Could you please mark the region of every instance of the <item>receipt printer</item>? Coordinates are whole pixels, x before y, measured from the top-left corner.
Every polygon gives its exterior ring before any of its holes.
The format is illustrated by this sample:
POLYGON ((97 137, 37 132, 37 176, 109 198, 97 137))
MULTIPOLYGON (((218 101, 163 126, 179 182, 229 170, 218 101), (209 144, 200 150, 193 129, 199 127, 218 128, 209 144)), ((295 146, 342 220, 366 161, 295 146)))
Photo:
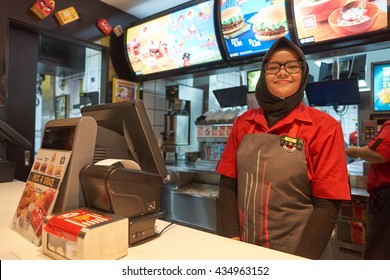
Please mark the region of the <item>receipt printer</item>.
POLYGON ((126 217, 129 219, 129 245, 136 245, 144 242, 156 237, 155 224, 156 219, 163 215, 163 211, 160 210, 161 192, 163 182, 161 176, 139 170, 128 169, 117 165, 110 166, 98 165, 94 164, 85 166, 80 173, 80 179, 87 206, 91 208, 126 217))

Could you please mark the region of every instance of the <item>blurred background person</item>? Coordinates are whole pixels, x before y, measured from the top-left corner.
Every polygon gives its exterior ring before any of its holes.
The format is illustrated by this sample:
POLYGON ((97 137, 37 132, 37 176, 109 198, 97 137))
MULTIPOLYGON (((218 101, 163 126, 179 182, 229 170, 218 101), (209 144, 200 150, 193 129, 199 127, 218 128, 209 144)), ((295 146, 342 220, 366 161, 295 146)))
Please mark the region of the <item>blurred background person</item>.
POLYGON ((354 158, 359 158, 370 163, 370 167, 367 180, 367 190, 369 194, 369 225, 365 251, 364 255, 364 259, 383 259, 390 260, 390 120, 387 120, 382 126, 379 132, 370 143, 363 147, 353 146, 346 149, 347 156, 354 158))

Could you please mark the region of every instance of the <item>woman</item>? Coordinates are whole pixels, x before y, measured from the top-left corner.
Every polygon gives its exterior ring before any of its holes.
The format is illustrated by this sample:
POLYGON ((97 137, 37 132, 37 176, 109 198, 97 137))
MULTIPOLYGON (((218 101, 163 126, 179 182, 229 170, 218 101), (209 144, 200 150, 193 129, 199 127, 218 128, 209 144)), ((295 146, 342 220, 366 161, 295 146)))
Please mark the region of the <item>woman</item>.
POLYGON ((256 89, 256 98, 261 108, 248 110, 236 119, 221 159, 216 170, 221 176, 219 203, 222 231, 224 236, 313 259, 320 257, 329 240, 337 218, 342 200, 350 200, 350 193, 342 130, 340 124, 332 117, 318 110, 307 106, 302 102, 308 75, 308 66, 303 52, 288 39, 282 38, 276 41, 264 57, 262 70, 256 89), (231 205, 238 205, 238 209, 231 205))

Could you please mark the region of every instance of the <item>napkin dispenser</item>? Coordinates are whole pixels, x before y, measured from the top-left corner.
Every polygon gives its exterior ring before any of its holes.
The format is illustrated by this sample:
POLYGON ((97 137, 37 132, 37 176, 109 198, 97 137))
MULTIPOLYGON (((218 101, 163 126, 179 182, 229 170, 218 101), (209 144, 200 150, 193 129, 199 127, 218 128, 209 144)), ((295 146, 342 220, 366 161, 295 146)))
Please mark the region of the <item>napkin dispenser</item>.
POLYGON ((102 213, 95 210, 84 208, 79 209, 70 210, 56 214, 50 214, 46 216, 43 223, 42 246, 43 253, 55 259, 88 260, 99 260, 118 259, 128 255, 128 245, 127 241, 128 231, 128 222, 126 218, 108 213, 102 213))

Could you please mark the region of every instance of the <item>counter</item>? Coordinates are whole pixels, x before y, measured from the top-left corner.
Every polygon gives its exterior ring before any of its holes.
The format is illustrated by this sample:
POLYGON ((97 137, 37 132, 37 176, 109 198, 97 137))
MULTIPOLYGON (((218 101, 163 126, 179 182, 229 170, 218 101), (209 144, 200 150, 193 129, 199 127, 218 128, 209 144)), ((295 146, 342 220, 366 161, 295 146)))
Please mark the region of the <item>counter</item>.
MULTIPOLYGON (((208 232, 214 233, 218 233, 220 229, 217 206, 219 194, 219 185, 220 175, 215 172, 218 161, 198 160, 194 162, 184 161, 179 161, 172 163, 167 163, 167 168, 171 177, 171 181, 169 185, 164 185, 162 192, 162 207, 167 213, 162 219, 173 222, 183 225, 208 232), (190 188, 191 192, 185 191, 190 188), (192 214, 197 212, 197 216, 192 214)), ((351 188, 351 194, 353 198, 368 197, 366 189, 367 176, 363 176, 363 161, 356 161, 348 164, 349 177, 351 188)))
MULTIPOLYGON (((134 247, 130 247, 128 251, 128 255, 121 259, 128 260, 233 260, 298 260, 303 258, 296 256, 230 239, 202 231, 179 225, 172 225, 157 238, 146 243, 134 247)), ((0 183, 0 259, 35 259, 46 260, 50 258, 42 253, 42 249, 29 242, 9 227, 24 187, 25 182, 16 181, 8 183, 0 183)), ((165 221, 157 220, 156 225, 158 231, 160 231, 170 223, 165 221)))
MULTIPOLYGON (((214 183, 219 184, 219 181, 215 180, 219 179, 219 175, 215 171, 218 162, 214 161, 199 160, 195 162, 190 162, 180 161, 173 163, 167 164, 167 169, 173 173, 178 172, 199 173, 205 176, 214 183)), ((355 161, 347 165, 348 169, 351 188, 351 194, 354 195, 368 196, 368 193, 366 191, 367 177, 364 170, 363 165, 363 161, 355 161)), ((178 182, 173 174, 173 184, 176 184, 178 182)), ((179 185, 182 186, 183 184, 179 185)))

